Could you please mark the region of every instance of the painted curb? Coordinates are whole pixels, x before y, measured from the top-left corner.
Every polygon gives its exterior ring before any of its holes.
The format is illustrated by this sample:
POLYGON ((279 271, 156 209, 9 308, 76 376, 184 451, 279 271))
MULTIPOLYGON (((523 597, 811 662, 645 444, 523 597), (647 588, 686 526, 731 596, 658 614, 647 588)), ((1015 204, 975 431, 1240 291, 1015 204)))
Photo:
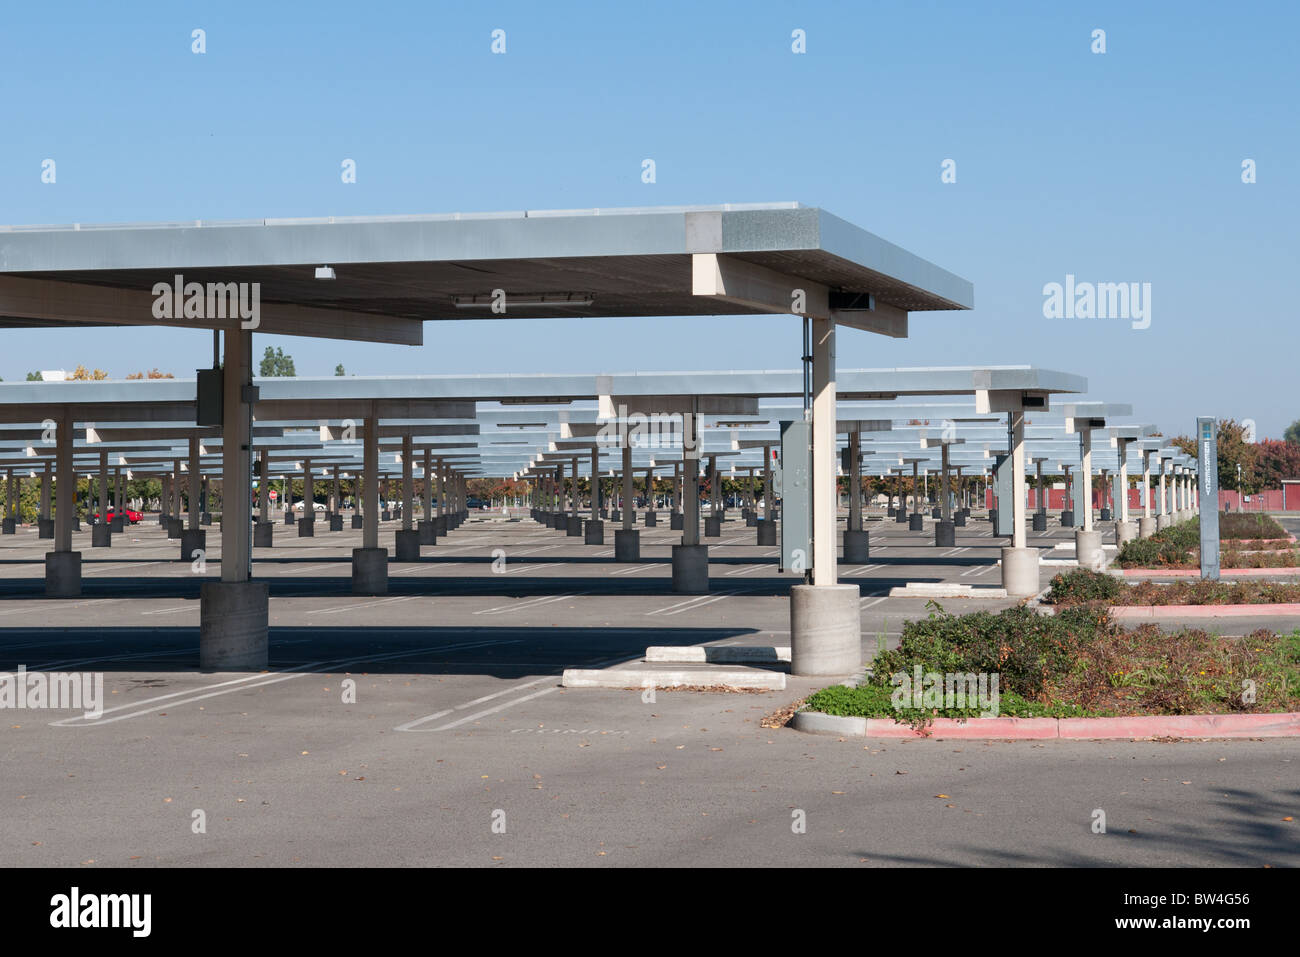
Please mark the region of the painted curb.
POLYGON ((802 732, 876 738, 994 739, 1017 740, 1065 739, 1078 740, 1183 737, 1194 738, 1244 738, 1300 736, 1300 713, 1118 717, 1102 718, 974 718, 967 720, 936 718, 931 725, 920 731, 889 718, 844 717, 802 710, 793 716, 789 726, 802 732))
MULTIPOLYGON (((1280 567, 1271 568, 1220 569, 1220 575, 1227 578, 1244 577, 1300 576, 1300 567, 1280 567)), ((1124 577, 1200 577, 1201 573, 1200 568, 1172 568, 1168 569, 1150 568, 1128 568, 1119 570, 1124 577)))
POLYGON ((891 587, 889 597, 965 598, 1004 599, 1008 597, 1004 588, 996 587, 983 587, 953 583, 913 583, 902 586, 891 587))
POLYGON ((1111 606, 1110 611, 1111 617, 1116 620, 1135 619, 1192 618, 1265 617, 1291 615, 1300 616, 1300 603, 1256 603, 1252 604, 1164 605, 1132 606, 1111 606))

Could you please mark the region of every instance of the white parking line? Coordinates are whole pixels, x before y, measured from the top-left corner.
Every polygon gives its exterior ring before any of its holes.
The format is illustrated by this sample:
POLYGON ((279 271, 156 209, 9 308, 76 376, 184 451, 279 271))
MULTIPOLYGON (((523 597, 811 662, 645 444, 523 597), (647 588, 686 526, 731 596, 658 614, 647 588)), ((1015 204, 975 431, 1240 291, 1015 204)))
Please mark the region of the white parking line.
POLYGON ((421 596, 413 595, 395 596, 358 604, 307 611, 304 615, 332 614, 371 608, 381 605, 405 602, 421 596))
POLYGON ((734 589, 712 596, 703 596, 646 613, 646 615, 655 615, 672 616, 697 609, 732 596, 750 591, 750 589, 734 589))
POLYGON ((586 591, 567 593, 556 596, 544 596, 523 601, 473 612, 474 615, 498 614, 512 611, 529 610, 545 604, 559 601, 590 593, 586 591))
POLYGON ((762 570, 769 569, 773 566, 769 564, 761 564, 757 565, 746 566, 724 573, 727 576, 732 576, 747 575, 762 570))
POLYGON ((625 576, 634 574, 644 570, 657 567, 657 564, 646 564, 642 565, 637 565, 617 570, 610 573, 611 576, 625 576))
POLYGON ((888 596, 877 597, 865 596, 860 600, 860 611, 874 606, 886 600, 888 596))

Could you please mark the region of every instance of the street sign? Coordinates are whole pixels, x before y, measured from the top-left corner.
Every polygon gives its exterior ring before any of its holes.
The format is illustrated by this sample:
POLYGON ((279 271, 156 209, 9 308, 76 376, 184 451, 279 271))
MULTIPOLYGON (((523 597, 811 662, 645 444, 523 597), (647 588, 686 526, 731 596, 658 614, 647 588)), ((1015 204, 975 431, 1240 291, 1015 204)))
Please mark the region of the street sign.
POLYGON ((1216 421, 1214 417, 1197 417, 1199 470, 1198 483, 1200 502, 1200 539, 1201 573, 1203 579, 1218 580, 1220 576, 1220 546, 1218 500, 1217 449, 1216 421))
POLYGON ((273 489, 269 491, 269 500, 273 502, 278 499, 278 492, 273 489))

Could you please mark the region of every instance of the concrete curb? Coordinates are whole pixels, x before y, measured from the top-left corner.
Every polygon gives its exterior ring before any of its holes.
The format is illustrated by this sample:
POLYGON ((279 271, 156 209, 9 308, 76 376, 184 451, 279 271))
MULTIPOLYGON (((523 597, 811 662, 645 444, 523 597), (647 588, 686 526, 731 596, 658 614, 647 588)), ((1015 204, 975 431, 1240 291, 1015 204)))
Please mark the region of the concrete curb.
POLYGON ((793 717, 789 725, 796 730, 811 733, 877 738, 996 739, 1023 740, 1066 739, 1079 740, 1183 737, 1192 738, 1247 738, 1300 736, 1300 713, 1116 717, 1094 718, 1016 718, 1010 717, 959 719, 936 718, 928 727, 918 730, 889 718, 844 717, 809 711, 799 711, 793 717))
MULTIPOLYGON (((1119 570, 1123 577, 1200 577, 1201 573, 1199 568, 1172 568, 1168 569, 1152 568, 1127 568, 1119 570)), ((1229 578, 1242 577, 1300 576, 1300 567, 1279 567, 1270 568, 1220 569, 1220 576, 1229 578)))
POLYGON ((566 669, 563 673, 561 685, 567 688, 596 688, 609 689, 690 687, 699 686, 731 688, 741 690, 785 690, 787 676, 782 672, 752 671, 718 671, 651 669, 566 669))
POLYGON ((1110 610, 1111 618, 1117 620, 1136 619, 1187 618, 1253 617, 1265 617, 1271 615, 1300 615, 1300 603, 1258 603, 1254 604, 1162 605, 1132 606, 1112 606, 1110 610))
POLYGON ((647 648, 644 658, 646 662, 661 663, 760 663, 766 664, 787 663, 791 660, 791 646, 652 646, 647 648))
POLYGON ((954 583, 921 583, 913 582, 903 586, 892 587, 888 597, 969 598, 1004 599, 1008 597, 1004 588, 984 587, 954 583))

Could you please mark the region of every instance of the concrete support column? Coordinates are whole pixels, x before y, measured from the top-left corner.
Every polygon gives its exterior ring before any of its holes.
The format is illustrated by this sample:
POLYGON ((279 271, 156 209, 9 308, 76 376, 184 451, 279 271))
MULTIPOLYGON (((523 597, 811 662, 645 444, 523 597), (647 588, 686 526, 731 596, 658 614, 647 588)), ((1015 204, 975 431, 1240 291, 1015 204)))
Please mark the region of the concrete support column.
POLYGON ((221 581, 205 581, 201 587, 200 610, 200 668, 204 670, 265 670, 268 662, 268 591, 266 583, 251 581, 251 394, 251 333, 240 328, 224 332, 222 456, 223 500, 221 581))
POLYGON ((1117 544, 1121 546, 1126 542, 1136 538, 1138 531, 1136 523, 1130 522, 1127 457, 1127 440, 1120 438, 1116 440, 1119 468, 1119 500, 1116 504, 1118 511, 1118 519, 1116 527, 1117 544))
POLYGON ((1010 503, 999 502, 999 508, 1011 507, 1012 511, 1012 545, 1001 550, 1003 586, 1010 597, 1026 597, 1038 593, 1039 554, 1037 549, 1027 547, 1024 516, 1026 483, 1024 464, 1025 449, 1024 440, 1024 411, 1015 411, 1010 414, 1011 426, 1012 491, 1010 503))
POLYGON ((379 433, 378 402, 371 402, 363 433, 363 545, 352 552, 352 590, 354 594, 371 595, 386 594, 388 582, 387 564, 388 556, 387 549, 379 546, 380 495, 379 474, 379 433))
POLYGON ((791 587, 791 671, 795 676, 853 674, 861 665, 859 586, 838 584, 836 537, 836 507, 838 495, 836 469, 836 378, 835 322, 830 319, 808 318, 812 342, 812 440, 811 473, 813 545, 811 583, 791 587))
POLYGON ((849 432, 849 457, 850 461, 849 482, 849 517, 844 536, 843 552, 845 563, 865 563, 869 557, 869 533, 863 529, 862 500, 862 488, 860 466, 861 438, 860 430, 854 429, 849 432))
POLYGON ((401 529, 395 534, 395 559, 400 562, 418 561, 420 557, 420 532, 413 527, 414 495, 414 458, 413 437, 408 433, 402 436, 401 471, 401 500, 402 520, 401 529))
POLYGON ((54 521, 54 551, 46 554, 45 591, 46 597, 75 597, 81 594, 81 554, 72 550, 72 528, 75 511, 76 476, 73 466, 73 419, 70 411, 65 406, 56 428, 56 465, 57 479, 54 521))
MULTIPOLYGON (((107 452, 101 450, 98 473, 98 490, 95 494, 95 508, 99 516, 92 528, 92 547, 111 547, 111 525, 108 518, 107 487, 108 467, 107 452)), ((93 474, 88 477, 88 490, 94 491, 96 483, 96 478, 93 474)))
POLYGON ((683 444, 682 537, 681 544, 672 547, 672 587, 675 592, 691 594, 706 593, 709 589, 707 546, 700 543, 699 514, 699 465, 700 441, 698 433, 699 421, 698 415, 692 411, 683 414, 683 444))
POLYGON ((1160 464, 1160 471, 1158 477, 1158 509, 1156 523, 1157 531, 1166 528, 1171 522, 1166 512, 1167 478, 1167 459, 1162 458, 1160 464))
POLYGON ((634 527, 632 452, 630 440, 625 440, 622 450, 621 491, 621 516, 622 528, 615 532, 615 561, 639 561, 639 533, 634 527))
POLYGON ((1084 516, 1083 528, 1076 531, 1076 559, 1080 567, 1099 572, 1105 563, 1100 532, 1094 530, 1092 499, 1092 453, 1091 430, 1086 427, 1080 434, 1081 452, 1081 472, 1084 516))

